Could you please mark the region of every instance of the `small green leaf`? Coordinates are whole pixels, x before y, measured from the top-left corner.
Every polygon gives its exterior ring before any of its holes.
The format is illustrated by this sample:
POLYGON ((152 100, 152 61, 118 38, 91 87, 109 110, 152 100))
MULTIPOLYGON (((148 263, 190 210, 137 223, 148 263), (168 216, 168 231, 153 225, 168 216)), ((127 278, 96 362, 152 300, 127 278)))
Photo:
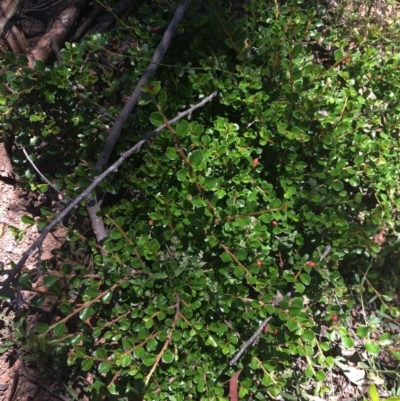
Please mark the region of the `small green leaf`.
POLYGON ((35 295, 30 302, 30 306, 34 308, 41 308, 45 300, 45 296, 43 295, 35 295))
POLYGON ((60 311, 65 315, 69 315, 73 310, 71 306, 71 305, 66 304, 62 304, 60 307, 60 311))
POLYGON ((311 279, 310 275, 306 273, 302 273, 301 275, 300 273, 300 278, 303 284, 308 285, 310 284, 311 280, 311 279))
POLYGON ((244 249, 240 249, 236 251, 236 256, 238 260, 242 261, 246 259, 247 257, 247 253, 244 249))
POLYGON ((179 158, 179 155, 176 149, 171 147, 168 147, 166 153, 167 157, 171 160, 175 160, 179 158))
POLYGON ((131 364, 132 360, 132 358, 128 354, 123 356, 120 362, 120 366, 125 367, 129 366, 131 364))
POLYGON ((187 120, 180 120, 177 124, 176 128, 175 129, 176 133, 180 136, 184 136, 187 132, 189 127, 189 124, 187 120))
POLYGON ((145 349, 143 347, 139 347, 133 351, 134 356, 138 359, 142 358, 145 353, 145 349))
POLYGON ((337 191, 341 191, 344 187, 343 183, 340 181, 334 181, 332 184, 332 188, 337 191))
POLYGON ((335 61, 339 61, 343 59, 344 55, 342 50, 339 49, 334 52, 334 57, 335 61))
POLYGON ((235 266, 233 270, 233 274, 234 273, 236 277, 241 277, 245 275, 245 270, 240 266, 235 266))
POLYGON ((110 394, 114 395, 118 395, 117 387, 115 383, 111 383, 108 387, 108 392, 109 390, 110 394))
POLYGON ((157 347, 158 343, 156 339, 155 340, 154 338, 150 340, 146 345, 146 350, 150 352, 154 351, 157 347))
POLYGON ((81 358, 83 358, 86 354, 84 349, 80 347, 77 347, 74 351, 76 357, 81 358))
POLYGON ((364 157, 360 155, 356 156, 354 159, 354 163, 358 165, 362 164, 364 161, 364 157))
POLYGON ((370 398, 371 396, 371 401, 379 401, 380 399, 378 392, 376 388, 375 384, 372 383, 370 386, 369 390, 370 398))
POLYGON ((366 351, 372 355, 376 356, 379 355, 380 351, 380 347, 378 344, 371 342, 369 342, 365 344, 365 349, 368 350, 366 351))
POLYGON ((177 179, 182 182, 188 181, 187 180, 187 171, 184 169, 182 169, 178 171, 176 175, 177 175, 177 179))
POLYGON ((149 354, 146 355, 142 357, 142 361, 146 366, 150 366, 154 365, 156 358, 156 356, 149 354))
POLYGON ((368 326, 359 326, 356 331, 358 336, 361 338, 365 338, 368 337, 371 332, 371 328, 368 326))
POLYGON ((162 361, 166 363, 172 363, 174 359, 174 354, 169 350, 165 351, 162 356, 162 361))
POLYGON ((81 365, 82 370, 84 371, 88 371, 92 368, 94 363, 93 364, 93 360, 89 359, 88 360, 84 360, 81 365))
POLYGON ((48 287, 50 287, 56 283, 58 279, 56 276, 50 275, 46 275, 43 280, 43 284, 48 287))
POLYGON ((342 344, 343 344, 345 348, 350 349, 354 347, 354 340, 349 336, 344 336, 342 339, 342 344))
POLYGON ((207 148, 209 146, 210 142, 210 136, 206 135, 204 135, 201 140, 202 140, 203 145, 207 148))
POLYGON ((224 262, 230 262, 232 259, 230 255, 226 252, 223 252, 220 257, 222 258, 220 259, 224 262))
POLYGON ((390 350, 391 355, 396 359, 399 361, 400 361, 400 352, 392 350, 390 350))
POLYGON ((312 342, 315 338, 315 333, 311 330, 309 329, 305 329, 301 337, 304 341, 307 341, 312 342))
POLYGON ((34 65, 34 69, 38 71, 45 71, 45 63, 41 60, 35 60, 34 65))
POLYGON ((89 287, 85 290, 84 294, 90 298, 92 299, 97 297, 99 293, 98 289, 93 287, 89 287))
POLYGON ((208 190, 215 190, 217 186, 217 179, 213 177, 206 177, 205 180, 205 185, 208 190))
POLYGON ((35 222, 35 220, 31 217, 27 215, 23 215, 21 218, 21 221, 25 224, 33 225, 35 222))
POLYGON ((195 150, 190 154, 189 159, 192 165, 195 166, 199 166, 203 160, 203 152, 200 150, 195 150))
POLYGON ((101 300, 104 302, 102 303, 106 303, 110 302, 111 298, 112 298, 112 294, 113 293, 109 292, 107 293, 101 297, 101 300))
POLYGON ((212 345, 213 347, 217 347, 218 345, 214 337, 210 335, 209 337, 208 335, 208 338, 206 342, 206 345, 212 345))
POLYGON ((305 376, 309 378, 312 377, 313 377, 314 373, 314 371, 312 367, 311 366, 307 366, 307 368, 305 370, 305 376))
POLYGON ((118 239, 122 238, 122 234, 121 231, 115 228, 109 233, 110 238, 114 239, 118 239))
POLYGON ((378 340, 380 345, 383 346, 390 346, 393 342, 393 340, 390 334, 391 333, 385 333, 381 335, 378 340))
POLYGON ((49 325, 45 323, 38 323, 36 326, 36 331, 39 333, 44 333, 49 329, 49 325))
POLYGON ((147 90, 146 92, 151 95, 156 96, 160 90, 161 88, 161 83, 158 81, 154 81, 147 85, 147 90))
POLYGON ((154 280, 164 280, 168 277, 166 273, 155 273, 151 275, 151 278, 154 280))
POLYGON ((297 292, 302 293, 304 292, 305 288, 305 287, 302 283, 296 282, 295 285, 297 292))
POLYGON ((106 361, 102 362, 101 362, 98 367, 98 370, 100 374, 104 374, 108 373, 113 366, 110 362, 106 361))
POLYGON ((298 323, 296 321, 289 319, 286 324, 287 324, 288 329, 292 332, 296 330, 297 330, 298 326, 298 323))
POLYGON ((145 105, 146 105, 152 102, 152 99, 150 95, 146 93, 142 92, 140 97, 138 101, 138 104, 142 106, 145 105))
POLYGON ((33 122, 35 122, 40 121, 44 119, 44 116, 42 115, 31 115, 30 117, 30 121, 33 122))
POLYGON ((288 187, 285 192, 284 197, 285 199, 289 199, 290 198, 297 192, 297 188, 293 186, 292 187, 288 187))
POLYGON ((163 119, 160 113, 156 112, 153 112, 150 116, 150 121, 153 125, 158 127, 159 126, 163 125, 163 119))
POLYGON ((93 316, 95 312, 93 308, 92 307, 88 307, 79 312, 79 316, 82 321, 86 321, 88 319, 92 316, 93 316))

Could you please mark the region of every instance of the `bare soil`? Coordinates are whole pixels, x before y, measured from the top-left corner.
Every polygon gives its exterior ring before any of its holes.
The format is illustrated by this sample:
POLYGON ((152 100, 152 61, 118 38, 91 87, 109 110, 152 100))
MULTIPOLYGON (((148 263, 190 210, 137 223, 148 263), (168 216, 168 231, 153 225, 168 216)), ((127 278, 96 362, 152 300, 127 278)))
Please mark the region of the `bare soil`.
MULTIPOLYGON (((20 188, 18 181, 14 178, 10 161, 4 147, 4 143, 0 143, 0 261, 0 265, 6 270, 11 268, 11 262, 17 262, 26 249, 36 240, 39 234, 35 226, 28 226, 21 221, 22 216, 26 215, 34 218, 38 218, 41 206, 49 204, 46 195, 39 195, 20 188), (12 234, 16 232, 16 229, 26 231, 20 241, 12 234)), ((34 370, 41 365, 39 361, 26 362, 26 367, 21 366, 21 357, 12 346, 10 350, 0 355, 0 401, 32 401, 60 399, 51 396, 47 390, 57 391, 49 380, 45 378, 41 379, 42 373, 34 370), (44 389, 32 379, 42 380, 48 389, 44 389), (26 373, 31 376, 30 380, 26 377, 26 373)), ((22 291, 22 298, 16 308, 5 307, 1 312, 0 319, 0 327, 1 332, 0 344, 6 340, 7 335, 13 338, 13 322, 24 316, 26 322, 24 330, 33 329, 39 317, 44 313, 48 316, 57 313, 58 298, 49 294, 40 311, 28 307, 29 300, 33 298, 36 292, 22 291)), ((57 265, 57 256, 53 253, 65 243, 66 228, 60 226, 46 238, 43 244, 43 255, 32 255, 24 267, 27 271, 37 269, 39 263, 44 263, 57 265)), ((38 291, 47 291, 39 279, 32 287, 38 291)), ((0 279, 6 276, 2 275, 0 279)))

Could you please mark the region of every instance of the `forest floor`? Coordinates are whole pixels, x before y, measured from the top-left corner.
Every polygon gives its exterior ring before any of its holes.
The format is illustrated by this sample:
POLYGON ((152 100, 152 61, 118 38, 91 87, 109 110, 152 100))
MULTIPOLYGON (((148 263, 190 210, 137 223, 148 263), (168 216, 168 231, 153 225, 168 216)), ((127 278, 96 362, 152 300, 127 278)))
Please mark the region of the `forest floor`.
MULTIPOLYGON (((35 226, 29 226, 21 222, 22 216, 27 215, 35 219, 39 217, 41 207, 49 204, 47 197, 21 188, 19 183, 13 176, 11 165, 2 143, 0 143, 0 222, 0 266, 5 269, 9 268, 11 262, 17 263, 22 255, 37 238, 39 234, 35 226), (23 237, 19 240, 12 234, 17 230, 25 230, 23 237)), ((21 366, 21 356, 14 346, 9 350, 0 355, 0 401, 32 401, 37 400, 48 401, 59 399, 52 396, 39 384, 39 380, 43 380, 42 384, 48 389, 56 391, 46 379, 41 379, 43 373, 38 371, 40 367, 40 361, 34 361, 26 362, 26 366, 21 366), (29 380, 26 376, 31 376, 29 380)), ((15 323, 15 318, 23 318, 25 323, 20 329, 28 330, 34 326, 40 314, 46 313, 49 319, 56 316, 58 301, 57 297, 48 295, 41 309, 40 313, 34 309, 29 309, 29 302, 37 292, 45 292, 46 289, 39 278, 33 285, 33 291, 21 291, 23 299, 18 301, 17 308, 12 309, 6 304, 1 312, 0 323, 0 348, 8 339, 15 340, 16 331, 20 330, 15 323)), ((25 265, 26 270, 36 269, 38 263, 56 266, 58 257, 56 253, 65 242, 66 228, 58 227, 55 231, 48 235, 43 244, 43 252, 39 260, 37 255, 33 254, 25 265)), ((6 275, 0 275, 0 280, 4 279, 6 275)))

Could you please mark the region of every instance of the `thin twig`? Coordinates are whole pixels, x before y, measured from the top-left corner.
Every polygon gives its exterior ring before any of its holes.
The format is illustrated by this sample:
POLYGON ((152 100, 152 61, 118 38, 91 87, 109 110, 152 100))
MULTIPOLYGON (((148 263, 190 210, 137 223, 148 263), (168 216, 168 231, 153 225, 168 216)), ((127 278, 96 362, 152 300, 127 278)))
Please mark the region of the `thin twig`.
MULTIPOLYGON (((11 285, 21 271, 25 263, 31 254, 42 244, 48 233, 68 215, 70 211, 84 199, 111 173, 118 169, 119 166, 130 156, 140 150, 147 140, 161 132, 165 128, 165 124, 161 126, 141 138, 137 144, 121 155, 119 159, 100 175, 96 177, 86 190, 85 190, 76 198, 68 204, 50 224, 43 229, 41 234, 38 238, 24 253, 13 269, 9 271, 7 279, 3 281, 0 290, 0 295, 6 295, 11 285)), ((169 124, 173 124, 186 116, 198 108, 202 107, 216 96, 217 92, 216 91, 202 101, 183 112, 169 122, 169 124)))
MULTIPOLYGON (((322 253, 322 254, 318 255, 320 256, 320 262, 329 254, 332 248, 331 245, 327 245, 322 253)), ((319 254, 319 251, 318 252, 319 254)))
POLYGON ((235 366, 238 361, 243 354, 257 339, 260 335, 264 328, 272 317, 272 315, 264 320, 256 331, 251 337, 242 347, 231 361, 229 362, 230 366, 235 366))
POLYGON ((174 9, 168 0, 165 0, 165 1, 168 5, 170 9, 174 14, 175 12, 175 10, 174 9))
MULTIPOLYGON (((177 30, 178 26, 191 2, 191 0, 181 0, 171 21, 154 53, 152 59, 139 80, 132 94, 127 101, 117 118, 96 163, 95 170, 102 172, 108 162, 112 152, 120 136, 124 124, 136 105, 141 94, 141 87, 147 83, 148 79, 154 75, 177 30)), ((106 237, 106 232, 103 219, 97 215, 101 206, 94 196, 88 204, 87 208, 92 224, 93 229, 98 243, 101 244, 106 237)))
POLYGON ((13 378, 12 387, 10 392, 9 395, 8 401, 13 401, 18 385, 19 381, 19 374, 18 370, 15 370, 13 378))
POLYGON ((23 152, 25 156, 35 170, 45 183, 46 183, 58 193, 67 199, 70 200, 72 200, 66 197, 65 197, 63 193, 52 184, 40 171, 36 166, 33 161, 28 154, 23 146, 21 146, 23 152))
POLYGON ((155 361, 149 373, 146 377, 145 382, 145 386, 147 386, 158 365, 161 358, 164 353, 167 349, 172 337, 172 335, 175 329, 178 319, 180 315, 180 298, 178 293, 175 294, 176 298, 176 310, 174 320, 171 328, 167 336, 167 338, 161 350, 157 356, 155 361))

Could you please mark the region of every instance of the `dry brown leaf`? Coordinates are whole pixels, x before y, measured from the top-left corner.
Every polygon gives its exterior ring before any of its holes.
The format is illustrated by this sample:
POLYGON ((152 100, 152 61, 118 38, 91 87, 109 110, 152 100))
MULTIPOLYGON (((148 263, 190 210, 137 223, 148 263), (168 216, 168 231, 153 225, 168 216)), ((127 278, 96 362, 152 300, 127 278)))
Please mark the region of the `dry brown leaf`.
POLYGON ((242 370, 242 369, 233 374, 230 380, 229 390, 230 400, 231 401, 238 401, 238 386, 237 381, 238 383, 238 378, 242 370))

